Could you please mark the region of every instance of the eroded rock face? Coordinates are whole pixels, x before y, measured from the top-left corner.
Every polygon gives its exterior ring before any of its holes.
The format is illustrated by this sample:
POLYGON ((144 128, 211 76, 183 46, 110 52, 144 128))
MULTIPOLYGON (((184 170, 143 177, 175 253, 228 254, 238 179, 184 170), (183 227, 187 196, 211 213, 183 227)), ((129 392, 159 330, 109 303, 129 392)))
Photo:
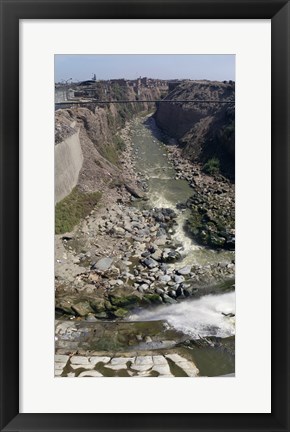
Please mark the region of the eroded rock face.
MULTIPOLYGON (((75 134, 80 144, 77 156, 72 154, 72 159, 80 158, 82 162, 71 160, 71 165, 77 164, 79 169, 73 182, 71 188, 66 188, 63 193, 59 194, 59 199, 62 199, 71 192, 72 188, 77 184, 84 192, 107 191, 110 183, 113 187, 124 184, 131 194, 138 198, 143 197, 142 192, 134 181, 121 170, 121 156, 125 146, 118 133, 128 120, 141 111, 145 112, 152 107, 145 102, 138 104, 118 105, 96 106, 88 108, 76 107, 57 110, 55 114, 55 146, 59 145, 64 141, 72 141, 75 134)), ((135 100, 138 96, 132 87, 117 87, 111 89, 111 99, 117 99, 122 95, 122 99, 135 100)), ((145 100, 154 100, 160 98, 160 90, 156 88, 142 88, 139 96, 145 100)), ((61 170, 55 174, 61 178, 61 170)), ((63 170, 67 168, 67 163, 63 165, 63 170)))
POLYGON ((235 115, 234 104, 179 102, 184 100, 217 101, 234 101, 235 95, 235 86, 233 82, 188 81, 184 81, 175 88, 166 98, 176 101, 175 103, 162 103, 158 105, 155 117, 157 125, 166 133, 171 137, 176 138, 182 146, 184 155, 190 159, 204 164, 211 158, 216 157, 219 159, 221 172, 231 178, 234 178, 235 133, 235 115))

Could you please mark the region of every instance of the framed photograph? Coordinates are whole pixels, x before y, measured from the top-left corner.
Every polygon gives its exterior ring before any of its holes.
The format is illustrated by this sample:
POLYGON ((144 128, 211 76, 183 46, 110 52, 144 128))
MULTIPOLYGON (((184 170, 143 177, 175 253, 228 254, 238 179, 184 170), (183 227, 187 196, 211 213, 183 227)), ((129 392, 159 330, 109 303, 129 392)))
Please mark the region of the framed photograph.
POLYGON ((140 1, 41 1, 34 2, 1 0, 1 379, 1 430, 151 431, 208 430, 289 430, 289 238, 288 234, 289 104, 289 3, 285 1, 220 2, 140 1))

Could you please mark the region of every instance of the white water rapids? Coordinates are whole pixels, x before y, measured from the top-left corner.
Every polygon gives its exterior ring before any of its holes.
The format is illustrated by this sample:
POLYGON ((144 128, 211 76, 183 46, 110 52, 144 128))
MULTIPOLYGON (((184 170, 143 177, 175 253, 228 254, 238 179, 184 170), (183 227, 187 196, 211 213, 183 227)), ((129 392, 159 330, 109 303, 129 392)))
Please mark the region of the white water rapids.
POLYGON ((219 295, 208 295, 198 299, 187 300, 173 305, 166 305, 155 308, 152 310, 144 310, 130 316, 128 320, 135 321, 150 321, 163 320, 167 321, 169 325, 173 327, 177 330, 189 335, 194 339, 211 336, 224 337, 235 335, 235 317, 226 316, 223 314, 235 314, 235 293, 231 292, 219 295))

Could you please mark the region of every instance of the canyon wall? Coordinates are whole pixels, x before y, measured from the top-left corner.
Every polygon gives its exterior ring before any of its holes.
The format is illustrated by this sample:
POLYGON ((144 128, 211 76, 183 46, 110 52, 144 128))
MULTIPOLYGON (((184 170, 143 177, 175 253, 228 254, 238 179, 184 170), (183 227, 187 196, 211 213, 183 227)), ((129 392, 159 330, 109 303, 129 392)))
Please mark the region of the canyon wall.
POLYGON ((56 110, 55 118, 55 202, 59 202, 69 194, 76 185, 84 192, 106 191, 110 185, 123 184, 125 175, 119 162, 119 157, 124 147, 123 143, 118 134, 127 121, 135 115, 141 112, 147 113, 155 108, 155 104, 149 100, 160 99, 160 93, 158 88, 144 88, 137 94, 131 87, 114 86, 113 91, 113 100, 148 100, 148 102, 140 103, 112 104, 108 105, 92 104, 88 109, 75 106, 68 109, 56 110))
POLYGON ((233 179, 234 178, 235 158, 235 107, 234 102, 235 94, 235 82, 188 81, 184 81, 176 87, 165 99, 174 100, 174 102, 166 103, 159 103, 155 116, 157 126, 170 136, 178 140, 183 149, 183 155, 193 161, 199 162, 203 164, 207 163, 210 159, 215 158, 219 161, 221 173, 233 179), (223 103, 232 101, 233 103, 223 103), (192 99, 197 102, 191 102, 192 99))

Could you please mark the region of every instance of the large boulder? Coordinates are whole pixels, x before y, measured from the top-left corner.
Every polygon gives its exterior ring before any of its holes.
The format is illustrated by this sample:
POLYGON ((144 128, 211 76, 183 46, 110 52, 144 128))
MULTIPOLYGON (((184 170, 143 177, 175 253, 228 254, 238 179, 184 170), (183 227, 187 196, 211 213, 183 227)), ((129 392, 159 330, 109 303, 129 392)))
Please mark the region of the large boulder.
POLYGON ((181 256, 179 252, 175 250, 171 249, 165 249, 162 256, 162 260, 166 263, 170 263, 175 262, 181 259, 181 256))
POLYGON ((127 183, 124 184, 124 185, 127 191, 135 198, 141 199, 144 198, 145 194, 135 186, 131 184, 127 183))
POLYGON ((118 288, 109 294, 109 300, 112 305, 117 308, 131 308, 135 307, 139 305, 141 301, 141 294, 135 291, 133 293, 131 288, 123 287, 122 288, 118 288))
POLYGON ((113 258, 107 257, 103 257, 105 258, 102 258, 94 264, 93 263, 92 269, 95 269, 99 271, 108 271, 111 266, 113 262, 113 258))
POLYGON ((77 303, 72 306, 72 310, 78 315, 82 317, 86 316, 89 314, 93 313, 92 307, 91 307, 90 303, 86 300, 85 300, 77 303))

